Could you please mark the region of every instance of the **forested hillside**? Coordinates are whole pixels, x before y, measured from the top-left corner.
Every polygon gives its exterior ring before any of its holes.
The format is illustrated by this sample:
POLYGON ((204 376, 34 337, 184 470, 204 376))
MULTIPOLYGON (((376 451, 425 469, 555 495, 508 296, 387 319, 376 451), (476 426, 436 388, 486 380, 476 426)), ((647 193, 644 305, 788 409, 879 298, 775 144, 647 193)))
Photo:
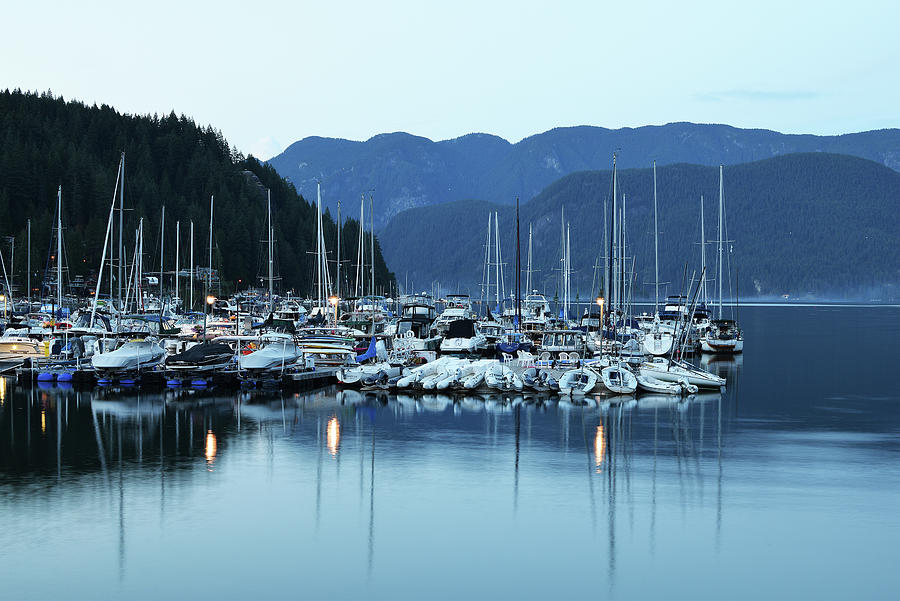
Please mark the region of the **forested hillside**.
POLYGON ((587 126, 557 128, 526 138, 515 144, 489 134, 475 134, 437 142, 404 133, 381 134, 363 142, 314 137, 299 140, 269 162, 304 194, 312 193, 318 180, 332 191, 328 200, 333 208, 335 200, 352 201, 368 190, 375 190, 377 225, 384 225, 400 210, 471 198, 511 205, 517 196, 526 201, 562 176, 579 171, 611 168, 612 154, 618 151, 620 168, 648 168, 654 159, 660 165, 683 163, 707 165, 734 165, 792 153, 821 152, 845 154, 869 159, 900 171, 900 130, 891 129, 832 136, 796 135, 758 129, 741 129, 725 125, 672 123, 666 125, 616 129, 587 126))
MULTIPOLYGON (((831 297, 887 300, 900 298, 900 174, 877 163, 849 156, 815 153, 790 155, 724 168, 725 207, 731 282, 723 278, 725 293, 739 292, 742 297, 757 296, 831 297), (739 272, 739 285, 732 279, 739 272)), ((381 234, 385 254, 400 282, 411 281, 410 288, 427 288, 435 279, 451 292, 458 285, 473 294, 479 294, 488 211, 499 210, 507 286, 511 286, 515 264, 515 214, 513 208, 482 202, 462 201, 406 211, 396 216, 381 234)), ((599 287, 593 269, 603 248, 604 205, 612 195, 611 171, 574 173, 557 181, 521 207, 522 257, 526 257, 529 225, 534 229, 535 285, 552 296, 558 288, 561 208, 565 207, 566 221, 571 224, 571 260, 575 290, 584 298, 593 298, 599 287)), ((700 271, 700 196, 704 197, 706 241, 717 239, 718 168, 681 164, 658 168, 660 280, 671 283, 660 292, 676 293, 680 290, 685 262, 689 263, 688 275, 700 271)), ((631 169, 619 171, 619 192, 625 195, 628 256, 634 258, 638 297, 650 298, 653 293, 653 220, 652 169, 631 169)), ((715 244, 707 244, 710 271, 714 272, 715 244)))
MULTIPOLYGON (((32 219, 32 270, 39 275, 47 264, 55 219, 57 187, 62 184, 62 215, 68 263, 73 275, 87 275, 98 269, 121 151, 125 153, 125 246, 131 252, 139 219, 144 218, 144 271, 159 269, 161 207, 166 206, 165 244, 168 270, 174 263, 176 220, 181 222, 181 264, 187 267, 189 221, 195 226, 195 263, 206 265, 210 196, 215 195, 214 236, 214 268, 220 269, 225 287, 256 282, 266 268, 260 241, 266 238, 266 187, 271 189, 277 260, 282 289, 307 294, 312 289, 316 219, 315 205, 308 202, 270 167, 236 153, 216 129, 199 126, 185 116, 124 116, 108 106, 88 106, 51 96, 7 91, 0 93, 0 236, 15 236, 15 276, 20 282, 25 271, 26 219, 32 219)), ((341 258, 357 257, 358 222, 344 220, 341 258)), ((379 288, 388 289, 393 280, 376 246, 376 277, 379 288)), ((337 230, 333 218, 325 214, 326 244, 334 258, 337 230)), ((8 264, 11 255, 8 242, 0 245, 8 264)))

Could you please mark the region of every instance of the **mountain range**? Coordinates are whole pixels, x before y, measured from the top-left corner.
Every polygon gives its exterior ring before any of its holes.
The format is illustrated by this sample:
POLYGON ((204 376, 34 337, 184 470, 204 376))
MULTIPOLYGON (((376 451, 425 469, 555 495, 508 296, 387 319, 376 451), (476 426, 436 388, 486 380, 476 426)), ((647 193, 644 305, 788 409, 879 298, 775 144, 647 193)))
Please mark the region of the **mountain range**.
MULTIPOLYGON (((839 298, 900 299, 900 173, 874 161, 849 156, 824 153, 800 153, 724 167, 725 224, 724 296, 839 298)), ((429 290, 435 281, 444 292, 459 290, 479 297, 483 275, 488 212, 498 212, 507 291, 513 286, 515 262, 515 207, 478 200, 460 200, 402 211, 380 233, 385 258, 402 286, 410 290, 429 290)), ((534 286, 551 296, 559 292, 562 207, 571 236, 572 296, 589 299, 602 292, 601 275, 593 266, 604 262, 604 212, 612 195, 611 171, 578 172, 558 179, 520 208, 523 290, 530 226, 533 230, 534 286)), ((700 205, 704 196, 704 219, 709 278, 714 278, 718 212, 719 168, 688 163, 658 167, 658 183, 660 279, 665 282, 659 295, 679 293, 685 273, 700 278, 700 205)), ((626 204, 627 256, 634 259, 635 297, 653 297, 653 173, 647 168, 619 170, 617 191, 626 204)), ((713 280, 709 285, 710 295, 716 296, 718 284, 713 280)))
POLYGON ((342 201, 344 214, 358 215, 360 194, 374 194, 377 228, 383 228, 400 211, 464 199, 478 199, 511 206, 517 197, 526 202, 559 178, 578 171, 610 169, 614 152, 618 153, 618 165, 623 168, 649 167, 654 159, 660 165, 687 163, 703 165, 735 165, 793 153, 822 152, 845 154, 871 160, 895 170, 900 170, 900 129, 889 129, 833 136, 785 134, 764 129, 742 129, 724 125, 685 123, 671 123, 666 125, 616 129, 588 126, 557 128, 526 138, 514 144, 494 135, 477 133, 450 140, 434 141, 405 133, 381 134, 363 142, 312 136, 298 141, 268 162, 307 198, 314 198, 317 181, 322 183, 323 201, 333 215, 338 201, 342 201))

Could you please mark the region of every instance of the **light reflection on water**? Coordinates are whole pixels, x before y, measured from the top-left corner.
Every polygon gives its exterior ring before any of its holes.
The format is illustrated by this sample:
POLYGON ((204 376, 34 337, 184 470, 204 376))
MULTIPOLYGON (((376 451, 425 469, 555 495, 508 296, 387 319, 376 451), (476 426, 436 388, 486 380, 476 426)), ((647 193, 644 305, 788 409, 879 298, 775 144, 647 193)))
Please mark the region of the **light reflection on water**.
MULTIPOLYGON (((703 393, 682 402, 658 395, 576 404, 515 395, 403 395, 330 389, 298 394, 112 388, 88 392, 59 386, 17 386, 7 380, 0 422, 0 512, 5 521, 0 537, 5 589, 37 597, 120 597, 499 598, 667 597, 714 598, 802 597, 887 598, 899 583, 890 561, 900 526, 895 510, 900 488, 897 399, 871 401, 894 393, 842 383, 825 369, 806 379, 782 357, 765 357, 784 341, 756 336, 757 345, 737 362, 716 358, 703 363, 730 378, 726 393, 703 393), (38 577, 43 564, 54 565, 52 578, 38 577)), ((745 310, 747 333, 771 327, 772 313, 745 310)))

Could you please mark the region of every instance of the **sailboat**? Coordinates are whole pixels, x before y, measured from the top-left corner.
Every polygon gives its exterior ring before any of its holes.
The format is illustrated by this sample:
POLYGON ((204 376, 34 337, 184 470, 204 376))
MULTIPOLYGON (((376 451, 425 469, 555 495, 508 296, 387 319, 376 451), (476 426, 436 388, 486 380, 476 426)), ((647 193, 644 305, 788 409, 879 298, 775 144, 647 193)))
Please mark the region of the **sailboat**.
POLYGON ((735 319, 723 319, 722 289, 723 281, 723 247, 725 243, 724 234, 725 219, 724 214, 724 199, 723 168, 720 164, 719 193, 719 214, 717 251, 718 255, 718 310, 717 319, 711 320, 708 334, 701 340, 701 351, 708 353, 741 353, 743 349, 743 334, 735 319))
POLYGON ((655 267, 655 315, 642 339, 642 345, 645 352, 655 356, 662 356, 672 351, 674 339, 673 332, 669 329, 663 327, 658 309, 659 297, 659 285, 658 222, 658 213, 656 175, 656 163, 654 160, 653 164, 654 204, 654 231, 655 267))

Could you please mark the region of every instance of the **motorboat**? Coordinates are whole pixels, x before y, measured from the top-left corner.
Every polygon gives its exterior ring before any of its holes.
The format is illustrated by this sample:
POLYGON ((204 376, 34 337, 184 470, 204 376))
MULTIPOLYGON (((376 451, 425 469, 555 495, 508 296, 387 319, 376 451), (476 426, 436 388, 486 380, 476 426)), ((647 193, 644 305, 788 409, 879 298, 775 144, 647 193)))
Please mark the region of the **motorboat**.
POLYGON ((212 371, 223 367, 235 359, 235 351, 227 344, 209 341, 193 345, 182 352, 166 357, 165 364, 167 369, 177 371, 212 371))
POLYGON ((151 369, 163 363, 166 356, 166 350, 154 339, 132 339, 114 350, 101 353, 95 353, 91 359, 92 365, 96 371, 107 374, 116 373, 123 373, 151 369))
POLYGON ((277 371, 281 371, 297 362, 303 353, 290 335, 270 335, 262 337, 262 347, 248 354, 239 356, 238 363, 240 370, 255 373, 277 371))
POLYGON ((470 354, 477 353, 486 348, 487 343, 487 339, 479 330, 475 321, 471 319, 464 318, 455 320, 450 323, 446 334, 440 345, 440 352, 448 354, 470 354))

